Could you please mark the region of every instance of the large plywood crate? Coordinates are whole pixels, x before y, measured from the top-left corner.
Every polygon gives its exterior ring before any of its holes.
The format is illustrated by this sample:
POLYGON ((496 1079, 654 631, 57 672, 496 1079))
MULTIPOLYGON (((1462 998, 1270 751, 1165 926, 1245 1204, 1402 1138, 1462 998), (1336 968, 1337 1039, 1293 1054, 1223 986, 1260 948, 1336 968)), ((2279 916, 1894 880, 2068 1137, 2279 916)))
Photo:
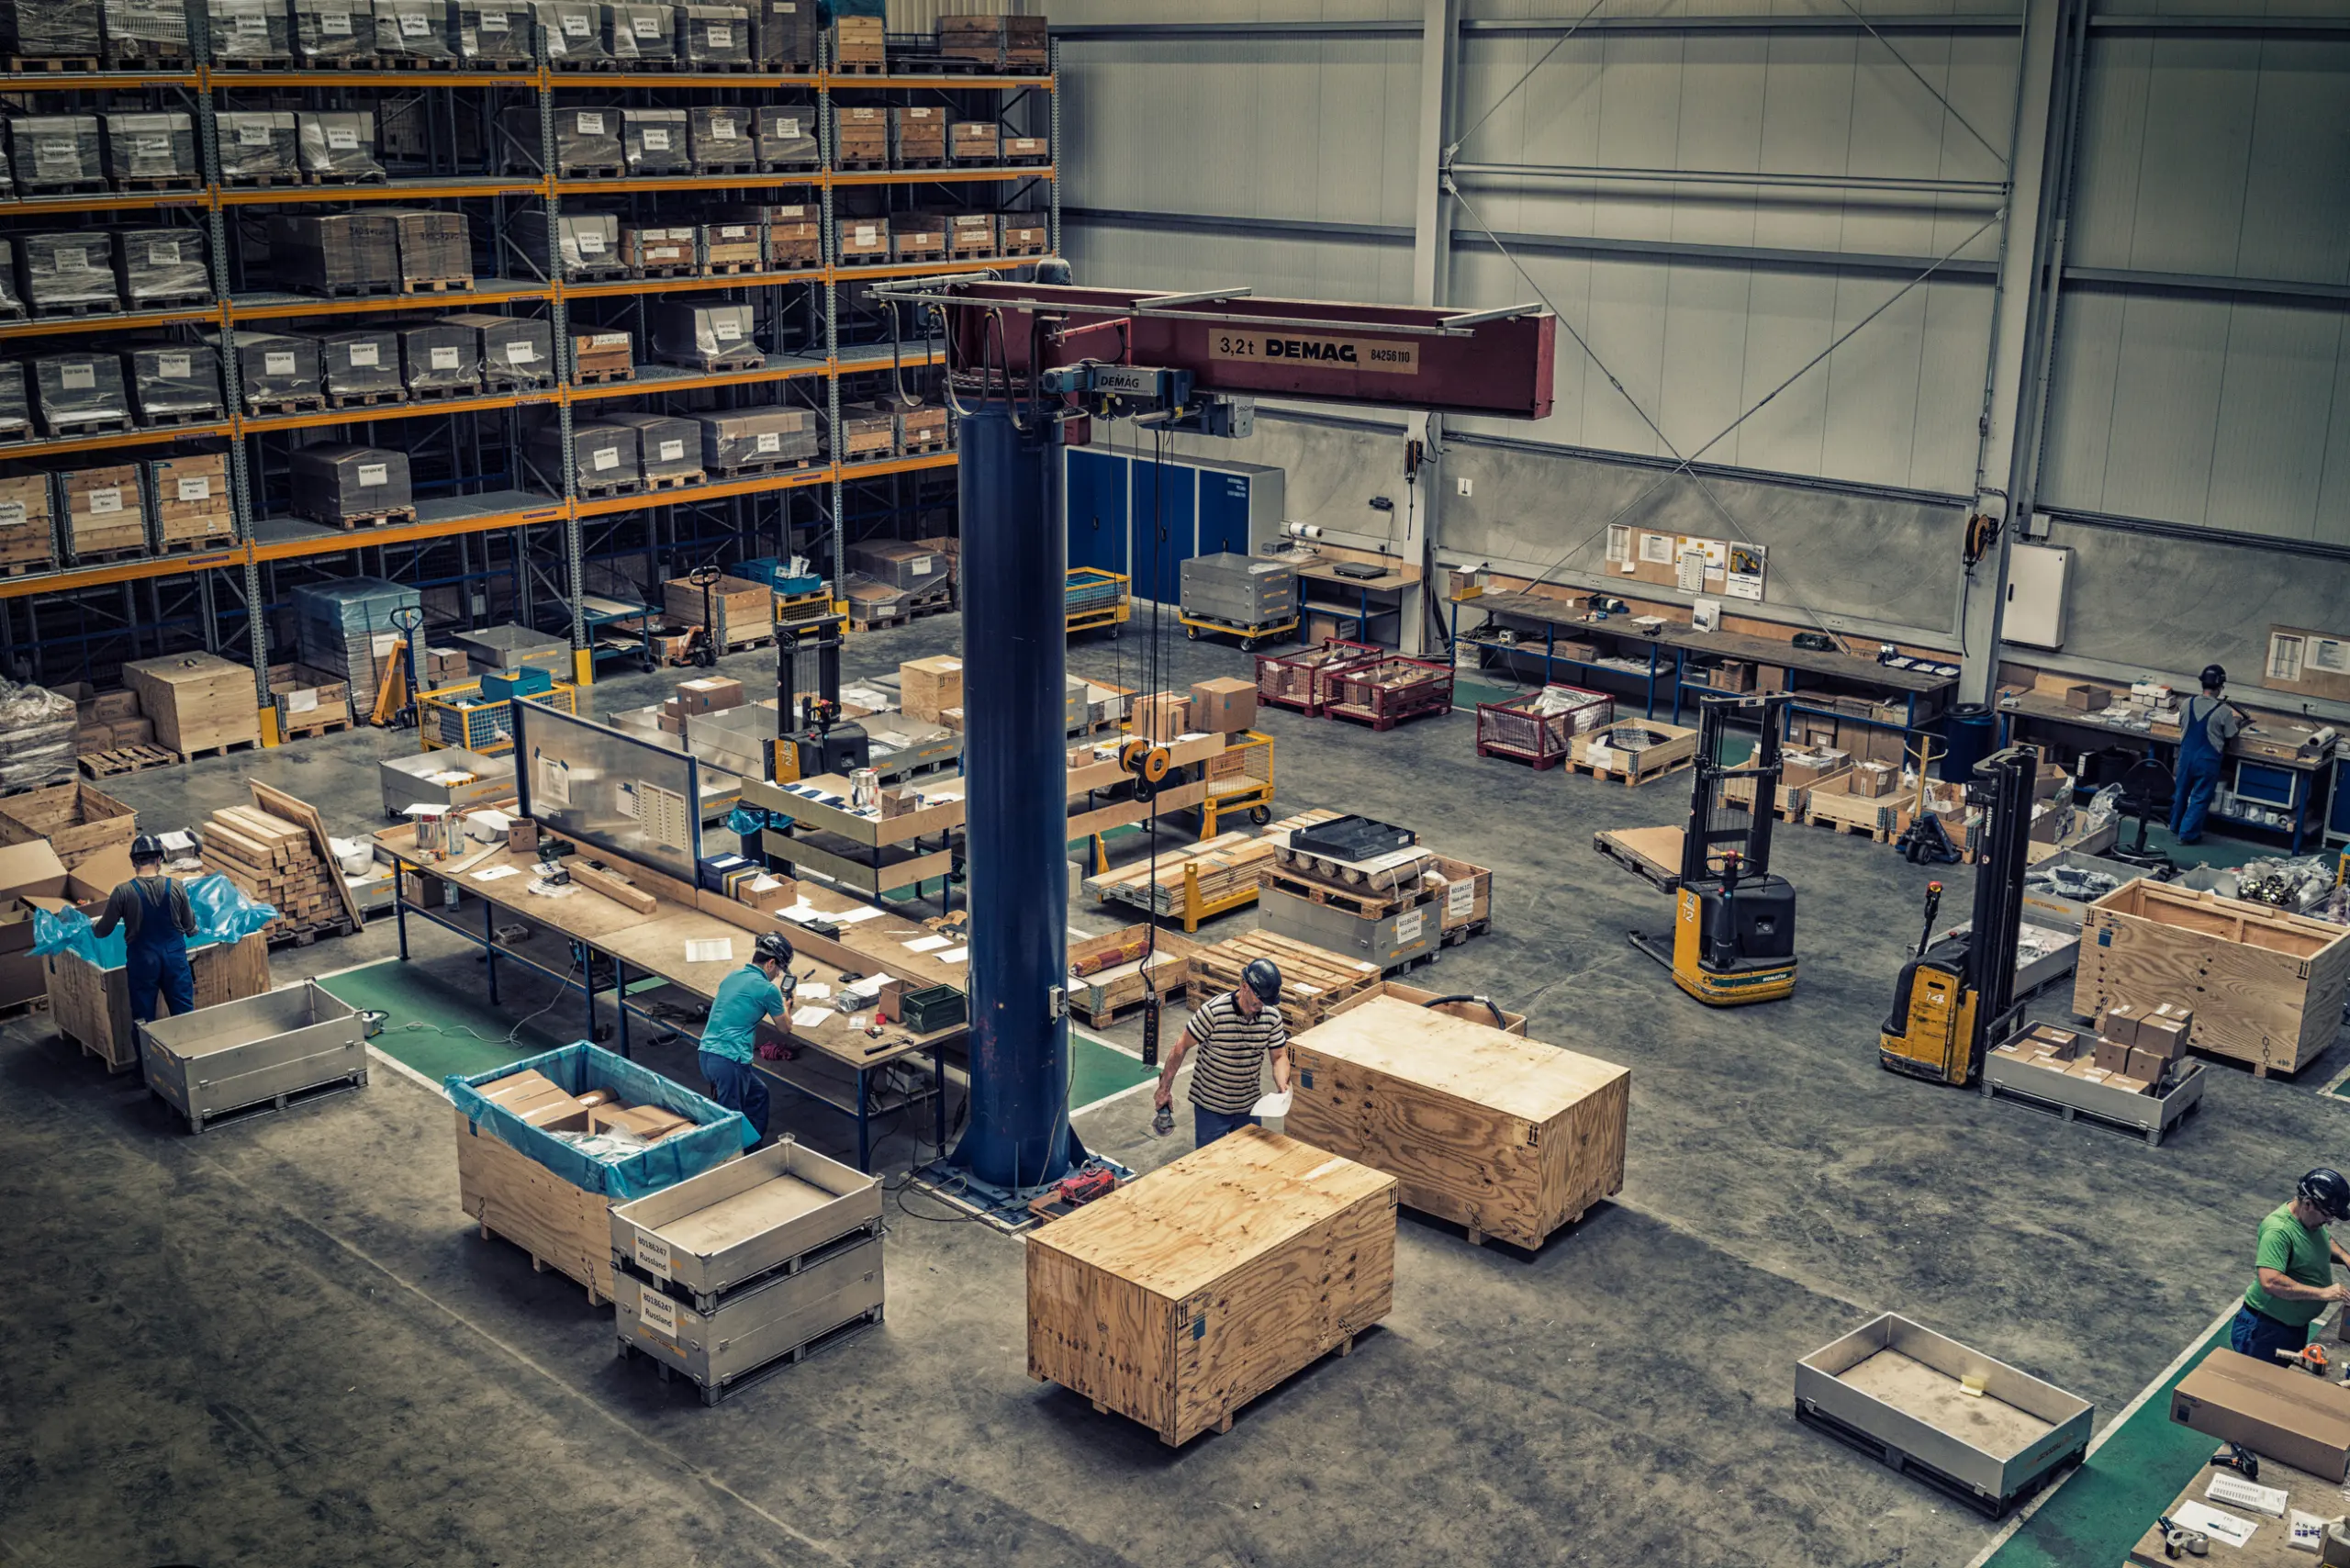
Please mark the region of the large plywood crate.
MULTIPOLYGON (((101 968, 70 950, 48 956, 43 960, 52 1018, 59 1032, 101 1060, 109 1072, 122 1072, 139 1064, 140 1054, 126 967, 101 968)), ((257 933, 233 944, 213 944, 190 950, 195 1007, 199 1010, 267 991, 271 988, 267 941, 257 933)))
POLYGON ((479 1223, 484 1235, 500 1237, 530 1252, 535 1267, 554 1269, 584 1285, 593 1304, 610 1302, 614 1293, 610 1200, 605 1194, 577 1186, 475 1125, 463 1109, 454 1114, 461 1205, 464 1213, 479 1223))
POLYGON ((1530 1249, 1623 1186, 1629 1073, 1627 1069, 1383 995, 1342 1009, 1292 1041, 1294 1100, 1284 1127, 1292 1136, 1397 1176, 1404 1204, 1463 1225, 1473 1241, 1489 1235, 1530 1249))
POLYGON ((260 736, 255 685, 252 668, 209 654, 191 654, 140 661, 123 666, 126 684, 139 694, 141 711, 153 722, 157 744, 184 756, 221 747, 258 743, 260 736))
POLYGON ((117 844, 127 849, 136 832, 137 812, 85 781, 26 791, 0 801, 0 846, 28 843, 45 838, 69 870, 91 855, 117 844))
POLYGON ((2296 1071, 2327 1049, 2339 1028, 2345 994, 2350 994, 2350 930, 2261 905, 2142 879, 2127 883, 2090 906, 2084 918, 2073 1005, 2076 1014, 2094 1018, 2118 1001, 2149 1006, 2166 1002, 2193 1010, 2192 1047, 2251 1063, 2259 1074, 2296 1071))
POLYGON ((1393 1178, 1304 1142, 1248 1126, 1184 1157, 1030 1236, 1027 1245, 1029 1372, 1135 1419, 1174 1446, 1211 1428, 1226 1429, 1238 1408, 1332 1350, 1348 1351, 1355 1335, 1385 1316, 1392 1304, 1397 1182, 1393 1178))

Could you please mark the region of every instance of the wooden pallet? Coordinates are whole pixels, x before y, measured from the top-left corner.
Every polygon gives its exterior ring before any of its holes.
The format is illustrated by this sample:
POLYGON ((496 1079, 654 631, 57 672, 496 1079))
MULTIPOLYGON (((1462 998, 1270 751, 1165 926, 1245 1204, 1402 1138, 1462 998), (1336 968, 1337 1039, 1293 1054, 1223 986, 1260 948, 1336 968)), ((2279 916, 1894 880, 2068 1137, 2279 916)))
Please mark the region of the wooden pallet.
POLYGON ((77 73, 95 73, 99 68, 99 59, 94 56, 24 57, 11 55, 5 57, 6 71, 11 74, 32 74, 77 73))
POLYGON ((581 1280, 578 1271, 547 1260, 513 1238, 498 1236, 485 1217, 479 1221, 479 1234, 483 1240, 503 1240, 520 1249, 530 1256, 533 1273, 544 1273, 552 1268, 584 1286, 590 1307, 602 1307, 610 1305, 610 1296, 599 1292, 594 1279, 581 1280))
POLYGON ((157 550, 156 554, 197 554, 231 545, 234 542, 233 531, 227 527, 217 532, 164 540, 157 550))
POLYGON ((1460 945, 1472 937, 1487 934, 1491 928, 1490 917, 1467 922, 1460 924, 1445 928, 1441 934, 1439 946, 1448 947, 1460 945))
POLYGON ((291 947, 299 948, 313 946, 320 939, 349 936, 356 927, 348 919, 279 928, 283 923, 274 924, 268 930, 268 945, 273 951, 291 947))
POLYGON ((147 295, 129 300, 128 309, 134 312, 155 311, 207 306, 213 303, 213 297, 207 289, 167 294, 147 295))
POLYGON ((1192 998, 1203 1002, 1212 994, 1238 988, 1246 964, 1263 958, 1281 969, 1283 983, 1281 1011, 1285 1022, 1293 1032, 1318 1025, 1339 1003, 1382 982, 1381 970, 1372 964, 1261 929, 1198 949, 1192 957, 1189 979, 1192 998))
POLYGON ((1575 772, 1604 781, 1617 781, 1628 787, 1639 786, 1682 771, 1693 766, 1691 759, 1684 756, 1673 761, 1647 768, 1628 769, 1599 767, 1579 760, 1568 759, 1567 766, 1575 772))
POLYGON ((389 183, 387 174, 350 174, 330 171, 303 171, 301 176, 303 184, 317 186, 386 185, 389 183))
POLYGON ((78 548, 73 552, 74 564, 81 566, 109 565, 149 558, 150 553, 143 542, 139 544, 96 550, 78 548))
POLYGON ((623 382, 633 378, 632 365, 626 368, 610 367, 599 369, 579 368, 576 370, 573 378, 575 385, 586 385, 623 382))
POLYGON ((248 399, 249 416, 255 418, 265 418, 295 415, 320 410, 324 406, 322 398, 312 397, 288 399, 248 399))
POLYGON ((1382 919, 1435 902, 1438 895, 1435 890, 1416 889, 1409 892, 1382 895, 1366 890, 1335 884, 1276 866, 1269 866, 1259 872, 1259 886, 1269 886, 1316 904, 1332 905, 1351 911, 1365 919, 1382 919))
POLYGON ((264 188, 275 186, 296 186, 303 183, 299 174, 292 171, 272 171, 262 173, 223 176, 223 185, 234 188, 264 188))
POLYGON ((58 319, 111 316, 123 313, 120 301, 112 299, 104 301, 33 301, 31 308, 33 317, 38 319, 58 319))
POLYGON ((707 477, 713 481, 727 481, 774 473, 803 470, 816 466, 822 460, 814 455, 792 459, 781 459, 744 464, 732 466, 712 466, 708 471, 707 477))
POLYGON ((1880 827, 1863 823, 1807 812, 1799 820, 1804 825, 1829 830, 1838 834, 1866 838, 1880 843, 1889 843, 1898 834, 1898 827, 1880 827))
POLYGON ((153 745, 134 745, 77 756, 77 767, 82 776, 94 781, 178 764, 181 759, 176 753, 153 745))
POLYGON ((707 475, 700 470, 688 474, 647 476, 643 482, 646 490, 655 491, 684 488, 701 485, 707 482, 707 475))
POLYGON ((126 193, 185 193, 193 196, 201 195, 200 187, 191 186, 188 176, 175 174, 169 176, 114 176, 110 183, 116 191, 126 193))
POLYGON ((456 292, 470 293, 476 288, 476 280, 472 275, 457 277, 403 279, 400 287, 402 293, 411 295, 456 292))
POLYGON ((679 278, 698 275, 696 265, 690 262, 670 265, 638 266, 630 272, 632 278, 648 280, 679 278))
POLYGON ((225 410, 215 408, 202 410, 144 414, 141 428, 152 430, 180 428, 219 423, 225 420, 225 410))
POLYGON ((329 408, 339 410, 402 405, 408 401, 408 393, 404 389, 396 391, 342 394, 329 392, 325 399, 329 408))
POLYGON ((53 554, 0 562, 0 577, 11 577, 47 573, 56 569, 56 562, 53 554))
POLYGON ((353 727, 353 721, 347 718, 327 718, 303 723, 287 722, 282 726, 284 739, 308 739, 349 730, 353 727))
POLYGON ((183 753, 174 754, 174 760, 182 762, 232 755, 259 748, 258 739, 248 739, 222 743, 209 746, 193 748, 183 753))
POLYGON ((599 499, 641 493, 646 487, 642 479, 629 479, 597 485, 580 484, 576 487, 576 496, 581 499, 599 499))
POLYGON ((414 507, 406 507, 363 513, 348 513, 335 519, 313 519, 327 525, 354 531, 414 522, 418 519, 414 507))
POLYGON ((460 386, 411 386, 408 388, 408 397, 414 401, 421 403, 461 400, 484 396, 484 388, 478 385, 460 386))

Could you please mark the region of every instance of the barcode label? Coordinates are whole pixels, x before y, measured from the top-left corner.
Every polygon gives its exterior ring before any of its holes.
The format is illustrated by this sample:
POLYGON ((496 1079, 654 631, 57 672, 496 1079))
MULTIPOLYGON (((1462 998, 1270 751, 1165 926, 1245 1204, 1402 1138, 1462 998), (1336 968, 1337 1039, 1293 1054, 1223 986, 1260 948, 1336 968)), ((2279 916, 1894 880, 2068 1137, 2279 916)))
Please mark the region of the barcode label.
POLYGON ((103 514, 119 513, 123 509, 123 496, 120 488, 106 488, 90 491, 87 498, 89 513, 103 514))
POLYGON ((643 132, 643 145, 648 151, 669 151, 671 146, 670 132, 666 128, 646 128, 643 132))
POLYGON ((297 355, 293 353, 265 352, 263 357, 264 375, 272 376, 290 376, 297 374, 297 355))
POLYGON ((380 345, 373 342, 359 342, 348 344, 348 362, 353 367, 375 367, 380 364, 380 345))
POLYGON ((616 447, 605 447, 595 450, 591 456, 591 466, 599 471, 617 467, 619 464, 619 454, 616 447))
POLYGON ((357 467, 357 483, 364 487, 382 487, 388 483, 388 464, 363 464, 357 467))
POLYGON ((157 355, 157 372, 162 378, 186 380, 193 375, 192 354, 165 353, 157 355))
POLYGON ((330 127, 325 133, 329 150, 341 151, 355 150, 359 144, 356 131, 351 129, 330 127))
POLYGON ((431 347, 430 352, 430 367, 434 370, 454 370, 460 367, 460 351, 453 347, 431 347))
POLYGON ((524 364, 535 362, 537 355, 534 342, 526 340, 512 342, 506 345, 506 356, 510 364, 524 364))
POLYGON ((177 499, 183 503, 207 500, 211 495, 208 476, 200 476, 194 477, 182 477, 176 480, 177 499))
POLYGON ((684 442, 680 440, 666 440, 660 442, 658 448, 659 460, 666 462, 681 461, 684 456, 684 442))
POLYGON ((95 388, 95 364, 85 363, 65 363, 60 366, 61 384, 64 390, 88 390, 95 388))
POLYGON ((604 116, 599 112, 580 112, 576 118, 576 129, 579 134, 601 136, 606 133, 604 116))

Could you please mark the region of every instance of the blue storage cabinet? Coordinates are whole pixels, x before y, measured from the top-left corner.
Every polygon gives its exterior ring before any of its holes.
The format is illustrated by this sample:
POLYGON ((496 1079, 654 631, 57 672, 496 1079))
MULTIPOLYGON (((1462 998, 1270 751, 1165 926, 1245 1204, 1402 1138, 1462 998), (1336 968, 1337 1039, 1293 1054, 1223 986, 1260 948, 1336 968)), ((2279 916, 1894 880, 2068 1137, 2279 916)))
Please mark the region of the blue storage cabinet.
POLYGON ((1285 499, 1285 475, 1282 469, 1242 463, 1203 462, 1197 464, 1197 554, 1203 555, 1227 552, 1243 554, 1262 554, 1281 541, 1285 499))
POLYGON ((1089 566, 1129 575, 1134 597, 1173 604, 1180 598, 1181 563, 1196 554, 1263 553, 1282 540, 1286 476, 1281 469, 1237 462, 1169 461, 1093 448, 1073 448, 1066 452, 1063 490, 1069 566, 1089 566))
POLYGON ((1087 448, 1067 449, 1063 490, 1068 540, 1067 565, 1071 567, 1091 567, 1124 575, 1127 569, 1129 458, 1121 454, 1087 448))
POLYGON ((1130 458, 1128 562, 1133 597, 1173 605, 1180 599, 1181 563, 1197 554, 1196 534, 1197 470, 1185 464, 1130 458))

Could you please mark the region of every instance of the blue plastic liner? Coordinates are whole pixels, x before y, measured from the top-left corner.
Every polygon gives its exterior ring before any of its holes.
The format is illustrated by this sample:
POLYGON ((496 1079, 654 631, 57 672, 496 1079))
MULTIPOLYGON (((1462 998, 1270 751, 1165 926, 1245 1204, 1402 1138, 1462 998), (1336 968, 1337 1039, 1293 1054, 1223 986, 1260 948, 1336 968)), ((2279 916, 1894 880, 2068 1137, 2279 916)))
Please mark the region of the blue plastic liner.
MULTIPOLYGON (((254 902, 225 875, 217 873, 189 880, 185 889, 199 929, 186 943, 191 950, 218 943, 234 943, 266 928, 278 915, 274 907, 254 902)), ((33 953, 45 956, 70 950, 101 969, 119 969, 126 964, 125 933, 119 928, 102 940, 95 935, 92 921, 76 909, 54 913, 35 909, 33 953)))
POLYGON ((443 1084, 453 1103, 477 1131, 486 1131, 576 1187, 603 1193, 616 1203, 633 1201, 713 1168, 758 1141, 746 1118, 651 1070, 586 1041, 479 1073, 447 1077, 443 1084), (663 1138, 640 1153, 612 1162, 595 1159, 492 1103, 477 1092, 480 1087, 533 1069, 574 1096, 603 1087, 629 1103, 657 1106, 701 1124, 696 1129, 663 1138))

